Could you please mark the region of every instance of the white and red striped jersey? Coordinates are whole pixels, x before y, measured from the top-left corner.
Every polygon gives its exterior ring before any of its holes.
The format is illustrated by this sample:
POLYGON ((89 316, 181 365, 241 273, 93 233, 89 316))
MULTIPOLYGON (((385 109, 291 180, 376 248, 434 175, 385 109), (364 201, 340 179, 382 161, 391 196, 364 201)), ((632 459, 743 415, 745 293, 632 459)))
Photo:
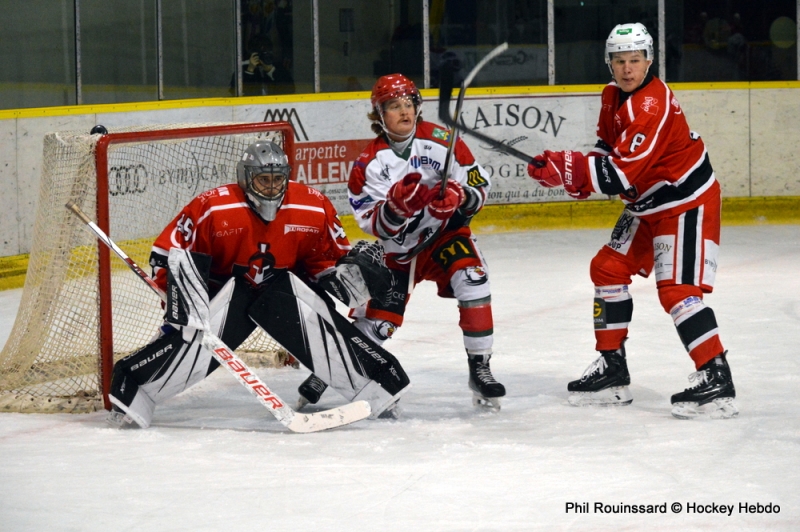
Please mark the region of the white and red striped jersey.
POLYGON ((447 153, 450 131, 429 122, 423 121, 417 124, 415 135, 403 154, 398 155, 390 146, 383 135, 374 139, 357 159, 350 174, 348 189, 350 204, 359 227, 364 231, 379 238, 389 259, 402 263, 407 262, 446 229, 456 229, 463 225, 483 207, 491 186, 489 175, 476 161, 466 144, 459 138, 456 142, 448 178, 461 184, 467 195, 467 202, 448 220, 440 220, 434 217, 424 208, 400 222, 388 219, 381 212, 390 187, 411 172, 421 174, 421 183, 432 188, 441 181, 447 153))
POLYGON ((225 185, 202 193, 189 203, 162 232, 153 245, 150 262, 155 281, 162 289, 166 288, 167 257, 169 249, 175 247, 211 255, 210 289, 214 292, 233 276, 243 277, 255 288, 273 277, 274 270, 287 269, 300 276, 315 279, 333 269, 338 258, 344 255, 351 247, 331 202, 320 192, 297 182, 290 182, 274 221, 265 222, 251 209, 241 188, 236 184, 225 185))
POLYGON ((597 129, 598 141, 595 148, 586 156, 592 191, 619 196, 632 214, 641 216, 656 214, 660 216, 679 214, 702 203, 704 194, 719 194, 719 188, 704 144, 699 135, 691 131, 677 99, 667 85, 649 73, 641 86, 631 93, 625 93, 613 81, 602 91, 602 105, 597 129))

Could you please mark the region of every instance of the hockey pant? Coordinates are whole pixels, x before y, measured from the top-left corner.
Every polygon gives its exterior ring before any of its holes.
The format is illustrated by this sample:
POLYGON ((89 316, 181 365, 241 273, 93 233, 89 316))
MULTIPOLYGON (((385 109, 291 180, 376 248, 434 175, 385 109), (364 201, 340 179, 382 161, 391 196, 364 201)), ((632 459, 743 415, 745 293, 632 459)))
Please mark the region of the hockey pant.
MULTIPOLYGON (((396 359, 378 345, 363 336, 349 321, 334 310, 333 303, 324 293, 318 294, 290 272, 282 272, 266 289, 256 294, 244 280, 231 279, 210 302, 211 331, 218 336, 232 349, 237 349, 259 325, 301 363, 348 400, 368 400, 375 417, 404 393, 409 385, 408 377, 396 359)), ((180 331, 167 327, 167 332, 143 348, 117 362, 113 371, 110 400, 143 428, 149 426, 155 406, 185 390, 202 380, 219 366, 209 351, 201 346, 200 330, 187 342, 180 331)))
POLYGON ((601 249, 591 262, 590 273, 595 289, 593 314, 597 351, 618 349, 626 337, 633 312, 633 301, 628 289, 634 273, 647 278, 654 269, 660 305, 671 315, 681 341, 698 369, 714 357, 724 351, 713 310, 704 304, 703 295, 712 291, 715 279, 720 235, 719 198, 688 211, 674 216, 651 222, 645 218, 633 216, 625 209, 612 232, 611 241, 601 249))
POLYGON ((389 338, 402 323, 406 305, 413 287, 409 285, 413 267, 413 284, 426 280, 436 281, 439 297, 454 298, 458 301, 460 326, 466 351, 474 355, 488 355, 492 353, 493 337, 493 324, 488 267, 469 228, 463 227, 458 230, 445 232, 430 246, 417 255, 412 263, 402 264, 386 260, 396 278, 396 290, 389 301, 370 300, 367 305, 354 309, 351 315, 355 318, 355 325, 374 341, 381 344, 389 338))

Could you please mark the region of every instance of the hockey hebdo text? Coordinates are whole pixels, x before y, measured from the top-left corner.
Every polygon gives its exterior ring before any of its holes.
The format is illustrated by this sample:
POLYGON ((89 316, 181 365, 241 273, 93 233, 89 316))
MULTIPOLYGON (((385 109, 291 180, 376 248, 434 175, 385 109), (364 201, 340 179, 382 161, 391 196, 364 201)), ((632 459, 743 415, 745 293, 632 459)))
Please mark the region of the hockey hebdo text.
POLYGON ((655 504, 638 504, 591 502, 565 502, 565 513, 570 514, 665 514, 669 513, 678 514, 703 514, 731 516, 735 514, 778 514, 782 510, 779 505, 771 503, 749 502, 742 502, 731 504, 690 502, 678 502, 655 504))

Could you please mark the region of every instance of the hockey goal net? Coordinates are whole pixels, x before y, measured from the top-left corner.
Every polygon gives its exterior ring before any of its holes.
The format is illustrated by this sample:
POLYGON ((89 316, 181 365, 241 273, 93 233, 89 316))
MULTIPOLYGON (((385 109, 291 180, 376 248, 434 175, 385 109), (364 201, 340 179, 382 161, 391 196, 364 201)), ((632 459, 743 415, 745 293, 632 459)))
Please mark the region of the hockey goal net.
MULTIPOLYGON (((201 192, 236 180, 236 164, 248 145, 258 139, 270 139, 282 147, 293 163, 293 129, 285 122, 243 124, 181 124, 114 129, 105 135, 71 131, 46 134, 44 141, 42 174, 27 274, 17 318, 0 357, 0 411, 33 412, 88 412, 109 407, 107 396, 113 362, 149 342, 162 322, 163 314, 158 297, 84 227, 82 222, 64 208, 68 200, 77 203, 141 267, 147 269, 152 242, 184 205, 201 192)), ((239 349, 259 361, 282 358, 280 347, 259 328, 239 349)))

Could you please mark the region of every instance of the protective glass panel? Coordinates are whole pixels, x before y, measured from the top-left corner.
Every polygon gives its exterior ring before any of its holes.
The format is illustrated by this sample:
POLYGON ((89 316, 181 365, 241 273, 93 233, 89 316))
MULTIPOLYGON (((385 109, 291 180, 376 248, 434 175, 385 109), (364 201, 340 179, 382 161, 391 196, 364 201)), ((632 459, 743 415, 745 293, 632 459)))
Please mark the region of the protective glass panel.
POLYGON ((555 84, 593 84, 606 83, 612 79, 604 58, 605 41, 613 28, 618 24, 638 22, 644 24, 653 38, 655 60, 649 71, 657 74, 659 70, 658 59, 658 0, 555 0, 555 84))
POLYGON ((241 7, 242 32, 242 56, 241 61, 243 89, 242 96, 291 94, 297 92, 313 92, 313 37, 310 12, 310 1, 302 1, 298 3, 298 13, 292 0, 239 0, 241 7), (302 39, 302 51, 295 47, 295 37, 302 39), (298 91, 298 84, 302 90, 298 91))
POLYGON ((438 87, 440 66, 447 62, 455 69, 455 78, 464 77, 478 61, 497 45, 503 42, 509 42, 509 49, 485 66, 470 86, 504 86, 548 84, 547 23, 547 0, 498 0, 494 2, 483 2, 476 0, 431 0, 430 5, 430 26, 431 86, 438 87))
POLYGON ((155 22, 155 2, 143 0, 128 1, 81 0, 80 9, 82 103, 90 104, 158 100, 157 84, 155 22))
POLYGON ((711 1, 705 0, 668 0, 666 4, 666 57, 668 81, 704 82, 721 81, 797 80, 797 0, 772 0, 765 2, 738 0, 711 1))
POLYGON ((74 41, 74 13, 72 0, 28 0, 24 2, 6 2, 0 20, 0 109, 72 105, 76 104, 74 41))
POLYGON ((321 88, 322 92, 355 91, 370 90, 376 78, 389 73, 401 73, 412 79, 419 87, 423 87, 422 2, 407 0, 326 0, 319 2, 320 38, 320 66, 321 88))

